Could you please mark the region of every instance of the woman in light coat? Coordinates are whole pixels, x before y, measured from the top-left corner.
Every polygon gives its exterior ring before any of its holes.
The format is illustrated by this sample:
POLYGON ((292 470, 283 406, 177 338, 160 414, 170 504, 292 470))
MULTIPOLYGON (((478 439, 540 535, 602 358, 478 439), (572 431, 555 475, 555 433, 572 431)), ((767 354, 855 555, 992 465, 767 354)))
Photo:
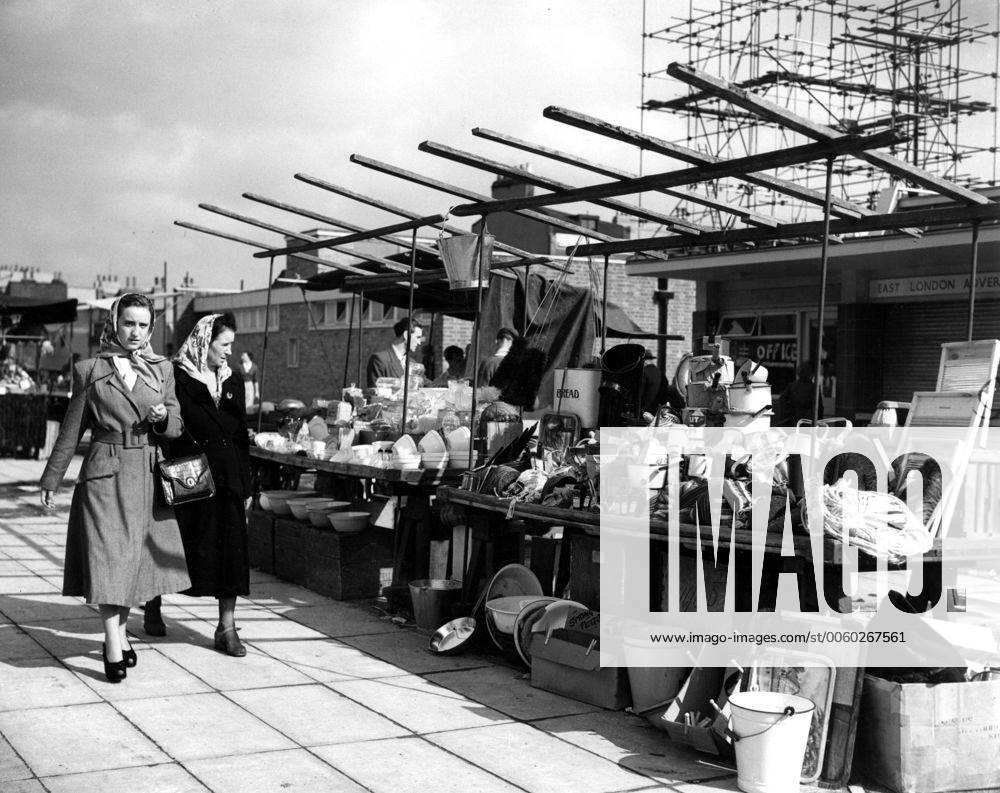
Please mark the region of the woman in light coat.
POLYGON ((130 608, 156 596, 185 589, 190 585, 180 533, 172 508, 165 503, 154 472, 162 455, 161 444, 180 435, 183 427, 174 388, 174 373, 169 361, 154 353, 150 345, 154 307, 147 296, 127 293, 115 300, 101 338, 101 350, 96 358, 80 361, 73 368, 73 395, 56 442, 41 479, 41 501, 46 508, 55 508, 55 495, 85 429, 91 428, 91 444, 80 471, 71 502, 65 557, 63 595, 84 597, 88 603, 98 603, 105 636, 103 652, 105 674, 110 682, 120 682, 138 659, 127 638, 127 624, 130 608))

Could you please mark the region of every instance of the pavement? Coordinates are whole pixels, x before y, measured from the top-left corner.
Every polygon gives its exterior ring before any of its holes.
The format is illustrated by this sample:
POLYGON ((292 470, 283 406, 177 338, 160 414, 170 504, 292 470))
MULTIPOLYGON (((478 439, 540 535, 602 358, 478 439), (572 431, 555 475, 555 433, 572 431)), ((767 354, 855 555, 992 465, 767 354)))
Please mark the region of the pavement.
POLYGON ((214 600, 173 595, 163 598, 167 637, 151 638, 141 632, 141 613, 134 610, 129 628, 139 661, 122 684, 109 684, 102 674, 100 625, 95 608, 60 594, 67 512, 80 457, 76 457, 53 514, 40 509, 37 486, 43 463, 0 458, 0 792, 11 793, 111 791, 253 793, 270 791, 481 792, 594 793, 664 790, 686 793, 736 790, 734 773, 677 744, 636 716, 601 709, 531 687, 523 671, 488 653, 438 657, 426 652, 427 635, 390 619, 369 604, 334 601, 255 570, 249 598, 239 598, 236 618, 249 654, 234 659, 211 649, 217 610, 214 600))

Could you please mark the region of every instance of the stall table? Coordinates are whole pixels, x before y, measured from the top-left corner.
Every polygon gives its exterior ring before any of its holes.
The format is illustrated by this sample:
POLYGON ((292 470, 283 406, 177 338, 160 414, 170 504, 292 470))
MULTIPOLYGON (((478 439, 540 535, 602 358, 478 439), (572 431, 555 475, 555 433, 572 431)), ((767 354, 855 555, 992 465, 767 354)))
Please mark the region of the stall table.
POLYGON ((251 458, 258 470, 255 479, 260 482, 263 469, 270 466, 279 470, 270 474, 286 487, 297 485, 298 475, 307 470, 317 471, 317 489, 353 501, 373 484, 384 494, 397 499, 400 507, 394 511, 393 585, 405 585, 411 580, 429 577, 429 543, 433 537, 437 519, 431 508, 431 498, 442 484, 457 483, 461 476, 461 469, 434 470, 430 469, 405 470, 352 463, 314 459, 302 455, 251 447, 251 458))
POLYGON ((50 408, 49 397, 45 394, 7 393, 0 395, 0 453, 38 458, 39 453, 46 445, 47 422, 50 408))

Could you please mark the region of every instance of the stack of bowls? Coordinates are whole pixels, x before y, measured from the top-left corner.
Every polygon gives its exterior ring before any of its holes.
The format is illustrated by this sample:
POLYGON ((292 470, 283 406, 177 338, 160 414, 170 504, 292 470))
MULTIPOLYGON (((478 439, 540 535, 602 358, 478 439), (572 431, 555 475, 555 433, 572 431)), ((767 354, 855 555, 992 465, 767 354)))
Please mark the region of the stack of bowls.
POLYGON ((422 468, 439 470, 448 467, 449 455, 445 450, 441 452, 422 452, 420 458, 420 464, 422 468))
POLYGON ((421 467, 428 469, 441 469, 446 467, 449 459, 449 455, 444 440, 436 430, 431 430, 421 440, 418 445, 421 458, 421 467))
POLYGON ((358 533, 367 529, 370 522, 371 516, 368 511, 338 511, 329 513, 327 516, 329 523, 336 532, 343 534, 353 534, 358 533))
POLYGON ((282 516, 291 516, 291 509, 288 502, 292 500, 313 498, 317 497, 315 491, 270 491, 268 497, 268 502, 271 510, 274 514, 282 516))
POLYGON ((414 470, 420 467, 421 456, 419 451, 411 436, 403 434, 393 445, 392 450, 392 458, 391 467, 404 470, 414 470))
POLYGON ((334 512, 340 512, 348 510, 351 506, 351 502, 328 499, 320 499, 322 500, 309 501, 306 508, 308 520, 314 527, 324 529, 330 529, 330 524, 327 516, 334 512))
POLYGON ((259 502, 261 509, 273 513, 274 511, 273 503, 270 501, 273 496, 284 497, 291 491, 273 490, 270 491, 261 491, 259 494, 259 502))

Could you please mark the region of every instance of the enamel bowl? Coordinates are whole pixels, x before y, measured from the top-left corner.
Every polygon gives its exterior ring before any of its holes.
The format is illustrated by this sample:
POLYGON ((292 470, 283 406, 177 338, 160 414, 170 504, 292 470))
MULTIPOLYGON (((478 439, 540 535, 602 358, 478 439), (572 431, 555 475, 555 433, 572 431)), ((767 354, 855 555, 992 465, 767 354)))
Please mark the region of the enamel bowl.
POLYGON ((327 515, 328 520, 333 529, 339 533, 350 534, 361 532, 368 528, 371 518, 370 512, 350 511, 343 512, 332 512, 327 515))

